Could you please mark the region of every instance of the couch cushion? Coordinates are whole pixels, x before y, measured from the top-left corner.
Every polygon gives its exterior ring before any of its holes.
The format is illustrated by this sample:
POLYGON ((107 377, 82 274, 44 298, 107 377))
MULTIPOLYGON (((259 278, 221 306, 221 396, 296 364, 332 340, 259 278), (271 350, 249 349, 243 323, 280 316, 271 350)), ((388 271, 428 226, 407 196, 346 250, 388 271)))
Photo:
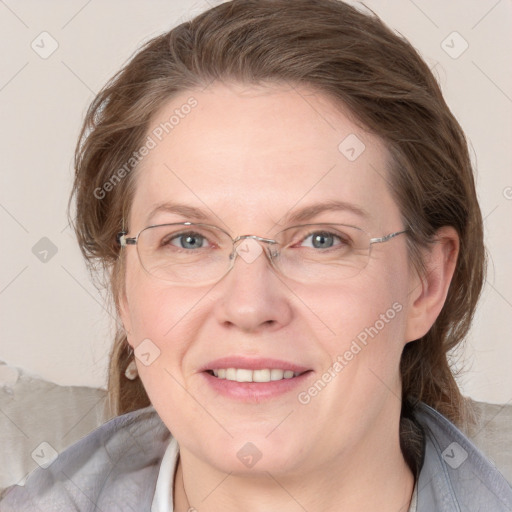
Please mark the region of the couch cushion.
POLYGON ((2 439, 2 449, 0 453, 0 490, 10 485, 24 483, 30 472, 90 432, 107 419, 105 412, 106 390, 85 387, 69 386, 60 386, 46 381, 0 361, 0 439, 2 439))

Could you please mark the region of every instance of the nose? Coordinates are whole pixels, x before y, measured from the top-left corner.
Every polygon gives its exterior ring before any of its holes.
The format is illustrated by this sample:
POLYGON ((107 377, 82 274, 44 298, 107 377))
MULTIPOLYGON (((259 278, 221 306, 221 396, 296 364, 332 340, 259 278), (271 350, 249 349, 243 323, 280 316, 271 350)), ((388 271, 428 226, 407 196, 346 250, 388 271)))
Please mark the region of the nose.
POLYGON ((254 332, 276 330, 288 324, 292 317, 292 311, 289 291, 272 266, 267 250, 267 244, 250 238, 242 239, 235 246, 235 251, 232 256, 235 260, 231 269, 222 279, 217 286, 219 297, 215 307, 217 321, 227 327, 238 328, 245 332, 254 332))

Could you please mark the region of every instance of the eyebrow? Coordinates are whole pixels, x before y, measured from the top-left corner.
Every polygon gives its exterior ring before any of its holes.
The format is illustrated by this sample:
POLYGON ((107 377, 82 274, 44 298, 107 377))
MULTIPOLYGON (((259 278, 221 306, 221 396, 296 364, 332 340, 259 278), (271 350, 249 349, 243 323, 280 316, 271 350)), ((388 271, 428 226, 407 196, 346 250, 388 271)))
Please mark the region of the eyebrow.
POLYGON ((290 212, 281 219, 285 221, 285 223, 291 223, 307 221, 323 212, 330 211, 347 211, 365 219, 369 218, 370 214, 361 207, 344 201, 331 200, 325 202, 312 204, 299 210, 290 212))
POLYGON ((205 220, 209 218, 201 209, 194 207, 178 203, 165 202, 157 205, 156 207, 152 209, 147 218, 147 222, 157 213, 161 212, 165 212, 178 214, 183 216, 189 218, 196 220, 205 220))
MULTIPOLYGON (((312 204, 298 210, 289 212, 281 218, 279 224, 284 221, 285 224, 308 221, 323 212, 330 211, 347 211, 365 219, 369 218, 370 214, 361 207, 344 201, 332 200, 324 202, 312 204)), ((193 220, 207 220, 212 217, 202 209, 179 203, 166 202, 159 204, 151 210, 147 218, 148 222, 156 213, 163 212, 174 213, 193 220)))

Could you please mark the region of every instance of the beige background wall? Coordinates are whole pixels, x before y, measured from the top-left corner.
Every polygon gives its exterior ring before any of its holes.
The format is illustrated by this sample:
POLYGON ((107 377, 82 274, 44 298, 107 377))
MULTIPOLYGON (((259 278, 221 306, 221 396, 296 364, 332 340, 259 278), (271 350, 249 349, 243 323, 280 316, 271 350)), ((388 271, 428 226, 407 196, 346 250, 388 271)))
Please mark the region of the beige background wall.
MULTIPOLYGON (((112 320, 104 308, 104 301, 89 279, 66 218, 66 205, 71 184, 73 151, 83 113, 97 91, 141 43, 209 6, 206 2, 176 1, 119 1, 81 0, 65 1, 7 0, 0 2, 0 37, 2 45, 2 63, 0 67, 1 155, 0 218, 2 229, 0 280, 1 333, 0 359, 57 383, 104 387, 106 360, 111 341, 112 320)), ((512 51, 512 3, 508 0, 417 0, 369 1, 365 3, 414 44, 437 74, 448 102, 466 131, 477 167, 478 190, 484 216, 490 263, 488 279, 476 320, 465 350, 456 355, 460 366, 466 367, 460 379, 464 392, 472 397, 493 402, 512 401, 512 272, 511 268, 512 220, 512 76, 510 58, 512 51)))

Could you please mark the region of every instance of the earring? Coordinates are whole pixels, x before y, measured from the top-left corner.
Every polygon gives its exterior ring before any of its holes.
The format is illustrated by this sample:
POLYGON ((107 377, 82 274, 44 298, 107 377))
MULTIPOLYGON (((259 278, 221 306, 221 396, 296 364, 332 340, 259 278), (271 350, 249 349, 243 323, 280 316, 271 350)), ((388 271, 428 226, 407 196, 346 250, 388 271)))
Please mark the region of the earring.
MULTIPOLYGON (((133 357, 133 358, 130 362, 126 368, 125 373, 125 377, 130 380, 135 380, 138 376, 138 370, 136 364, 135 357, 133 357)), ((130 356, 133 355, 133 350, 130 346, 129 348, 130 356)))
POLYGON ((135 380, 138 376, 138 370, 136 365, 135 358, 129 363, 125 371, 125 377, 130 380, 135 380))

